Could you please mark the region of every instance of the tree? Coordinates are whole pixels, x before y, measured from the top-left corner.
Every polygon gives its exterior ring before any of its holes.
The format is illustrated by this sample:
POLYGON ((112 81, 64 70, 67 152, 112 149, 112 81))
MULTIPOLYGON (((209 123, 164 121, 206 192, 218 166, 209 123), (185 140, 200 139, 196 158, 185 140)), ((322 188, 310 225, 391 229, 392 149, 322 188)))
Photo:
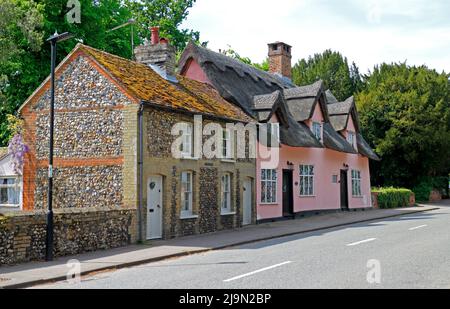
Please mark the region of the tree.
POLYGON ((445 73, 440 74, 424 66, 418 67, 411 67, 402 62, 398 64, 384 64, 375 67, 374 72, 364 78, 365 88, 356 98, 357 105, 364 134, 371 143, 376 146, 376 150, 382 157, 382 161, 374 164, 371 171, 374 185, 389 185, 413 187, 419 183, 423 178, 448 175, 450 171, 450 90, 449 75, 445 73))
POLYGON ((8 104, 8 93, 15 91, 12 86, 15 77, 19 74, 23 63, 19 60, 28 52, 38 52, 41 47, 43 36, 42 28, 44 19, 42 14, 43 6, 37 4, 33 1, 25 0, 3 0, 0 3, 0 43, 2 47, 0 50, 0 145, 5 145, 11 136, 7 123, 7 114, 13 113, 18 104, 8 104))
POLYGON ((320 79, 324 81, 326 87, 331 90, 338 100, 343 101, 355 93, 361 85, 360 83, 361 79, 357 66, 353 63, 351 68, 349 67, 347 58, 343 57, 339 52, 335 52, 330 50, 327 50, 320 54, 315 54, 314 56, 307 59, 301 59, 293 68, 293 82, 297 85, 301 86, 313 83, 320 79))
POLYGON ((185 45, 190 37, 188 32, 175 30, 187 16, 187 9, 196 1, 175 0, 139 1, 146 6, 131 6, 136 1, 98 0, 79 0, 81 7, 81 23, 72 23, 67 18, 67 13, 71 10, 67 6, 68 0, 0 0, 0 42, 2 46, 0 60, 0 146, 5 146, 11 135, 7 128, 5 115, 14 113, 24 101, 50 73, 50 44, 43 42, 42 38, 46 38, 53 34, 56 30, 60 33, 68 31, 74 34, 75 38, 58 44, 58 63, 75 47, 78 42, 130 59, 132 55, 130 26, 113 31, 109 30, 126 22, 132 18, 138 19, 134 39, 136 45, 141 44, 144 37, 150 37, 146 34, 141 36, 139 31, 144 23, 137 18, 144 16, 158 16, 162 30, 173 35, 168 37, 177 39, 177 44, 181 46, 185 45), (149 12, 138 11, 140 8, 149 12))
POLYGON ((189 41, 199 42, 200 36, 198 31, 187 29, 180 29, 181 24, 187 17, 189 13, 189 9, 192 7, 196 0, 142 0, 138 1, 134 0, 126 0, 125 2, 126 6, 130 11, 137 22, 138 32, 140 39, 150 38, 150 27, 155 26, 159 26, 160 28, 161 35, 169 39, 176 48, 178 52, 181 52, 186 46, 189 41))

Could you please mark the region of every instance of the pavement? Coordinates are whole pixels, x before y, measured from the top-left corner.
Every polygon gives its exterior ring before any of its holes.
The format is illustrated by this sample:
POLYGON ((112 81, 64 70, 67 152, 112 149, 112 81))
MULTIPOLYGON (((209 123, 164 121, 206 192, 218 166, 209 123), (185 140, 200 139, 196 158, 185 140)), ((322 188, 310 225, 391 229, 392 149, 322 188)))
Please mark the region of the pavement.
MULTIPOLYGON (((0 266, 0 288, 22 288, 65 280, 69 269, 66 262, 75 259, 81 262, 81 273, 90 277, 103 274, 121 274, 125 271, 135 271, 142 272, 141 265, 153 265, 159 263, 183 263, 183 259, 194 259, 194 266, 197 259, 213 257, 217 254, 238 254, 232 259, 226 258, 222 264, 218 262, 205 262, 205 265, 226 267, 230 273, 239 272, 235 267, 241 267, 244 272, 249 270, 249 263, 239 246, 245 246, 266 249, 272 253, 249 250, 258 255, 247 258, 258 262, 251 267, 257 269, 258 264, 270 264, 270 258, 266 261, 263 257, 274 255, 273 260, 285 260, 290 254, 278 249, 272 252, 272 250, 279 242, 290 248, 291 242, 284 239, 291 237, 300 241, 312 241, 311 245, 317 252, 312 251, 307 254, 296 252, 306 258, 301 264, 312 272, 315 257, 333 258, 336 252, 332 250, 335 242, 331 242, 330 246, 321 246, 327 237, 323 238, 318 236, 326 235, 332 231, 352 231, 343 235, 349 237, 357 231, 364 232, 373 222, 385 219, 401 222, 405 216, 420 216, 424 218, 442 213, 448 215, 450 204, 448 200, 440 203, 423 205, 410 208, 364 211, 326 214, 302 219, 262 224, 231 231, 223 231, 211 234, 186 237, 167 241, 156 241, 146 245, 136 245, 104 251, 99 251, 75 256, 60 258, 52 262, 35 262, 14 266, 0 266), (320 253, 327 250, 332 251, 325 255, 320 253), (122 271, 108 272, 116 269, 122 269, 122 271), (172 259, 176 257, 185 257, 180 259, 172 259)), ((114 282, 121 288, 134 286, 139 283, 139 287, 178 287, 176 277, 194 275, 196 267, 187 267, 186 271, 180 272, 182 267, 168 268, 175 270, 175 274, 164 274, 164 269, 149 267, 157 272, 138 280, 139 276, 133 275, 128 285, 115 281, 105 287, 114 287, 114 282), (152 278, 154 284, 146 279, 152 278)), ((219 285, 200 285, 190 284, 203 277, 197 275, 185 282, 188 288, 203 287, 212 288, 225 286, 219 285)), ((224 274, 213 269, 203 274, 209 279, 201 281, 207 283, 216 275, 224 274)), ((252 280, 250 275, 248 279, 236 279, 231 282, 245 282, 244 288, 253 287, 246 280, 252 280)), ((274 267, 286 270, 294 261, 285 264, 274 267)), ((436 235, 446 237, 449 245, 448 234, 441 231, 436 235)), ((350 257, 344 264, 351 266, 354 258, 350 257)), ((364 239, 364 235, 353 235, 356 240, 360 238, 364 239)), ((291 246, 296 250, 307 247, 302 246, 291 246)), ((90 282, 88 278, 80 285, 86 287, 85 282, 90 282)), ((231 287, 240 287, 239 284, 230 284, 231 287)), ((57 283, 56 286, 64 287, 64 283, 57 283)), ((278 288, 272 282, 270 288, 278 288)), ((449 226, 450 220, 445 225, 449 226)))

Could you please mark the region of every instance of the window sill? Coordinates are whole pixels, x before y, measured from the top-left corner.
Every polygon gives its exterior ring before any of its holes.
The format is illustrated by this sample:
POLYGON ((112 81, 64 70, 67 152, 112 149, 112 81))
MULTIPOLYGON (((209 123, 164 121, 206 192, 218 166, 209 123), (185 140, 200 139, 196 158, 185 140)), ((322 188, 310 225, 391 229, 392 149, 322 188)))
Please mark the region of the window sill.
POLYGON ((229 216, 236 215, 236 212, 223 212, 222 211, 221 216, 229 216))
POLYGON ((280 204, 276 202, 274 203, 260 203, 260 206, 277 206, 280 204))
POLYGON ((362 199, 365 197, 363 196, 352 196, 352 198, 358 199, 362 199))
POLYGON ((228 159, 222 159, 221 162, 226 163, 236 163, 236 160, 228 159))
POLYGON ((200 217, 197 215, 182 215, 180 218, 180 220, 185 220, 196 219, 200 217))
POLYGON ((185 156, 187 157, 182 157, 181 160, 185 160, 196 161, 200 160, 200 158, 190 157, 185 156))
POLYGON ((316 195, 310 195, 312 196, 306 195, 300 195, 299 198, 316 198, 316 195))

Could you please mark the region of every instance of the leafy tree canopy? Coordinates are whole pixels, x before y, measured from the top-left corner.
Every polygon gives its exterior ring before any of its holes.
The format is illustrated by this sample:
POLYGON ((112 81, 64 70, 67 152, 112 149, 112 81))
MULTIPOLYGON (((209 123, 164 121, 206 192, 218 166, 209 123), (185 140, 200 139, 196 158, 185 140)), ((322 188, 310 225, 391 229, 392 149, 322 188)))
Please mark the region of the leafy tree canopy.
POLYGON ((359 90, 361 86, 361 78, 356 64, 348 65, 348 60, 339 53, 329 50, 327 50, 320 54, 316 54, 308 59, 301 59, 298 63, 293 66, 293 82, 297 85, 301 86, 313 83, 320 79, 324 81, 326 87, 331 90, 338 100, 343 101, 359 90))
POLYGON ((73 7, 67 7, 68 0, 0 0, 0 42, 2 46, 0 53, 0 146, 6 145, 11 135, 7 127, 6 115, 14 113, 29 95, 34 91, 50 72, 50 45, 42 40, 57 32, 62 33, 68 31, 74 34, 75 38, 58 44, 57 62, 61 61, 75 46, 79 42, 130 59, 132 55, 130 26, 112 31, 108 31, 127 22, 132 18, 136 19, 134 41, 136 45, 142 43, 143 38, 149 37, 149 25, 160 25, 162 34, 166 36, 179 48, 183 48, 189 39, 198 37, 198 33, 190 30, 178 30, 179 26, 186 17, 195 0, 149 0, 145 1, 89 0, 79 0, 81 17, 79 23, 72 23, 67 18, 67 14, 73 7))
POLYGON ((365 77, 365 89, 358 94, 356 98, 360 119, 364 134, 371 143, 376 146, 376 150, 382 157, 382 162, 374 164, 372 171, 374 184, 381 185, 391 185, 412 187, 426 177, 447 176, 450 171, 450 90, 449 75, 444 73, 440 74, 424 66, 418 67, 411 67, 404 63, 397 64, 384 64, 377 66, 371 74, 365 77))
POLYGON ((155 26, 160 26, 161 35, 169 39, 176 48, 178 52, 181 52, 186 46, 189 41, 199 42, 200 36, 199 32, 189 29, 180 29, 182 23, 187 17, 189 13, 189 9, 195 4, 196 0, 126 0, 125 4, 136 20, 138 29, 139 36, 141 39, 150 38, 150 27, 155 26))

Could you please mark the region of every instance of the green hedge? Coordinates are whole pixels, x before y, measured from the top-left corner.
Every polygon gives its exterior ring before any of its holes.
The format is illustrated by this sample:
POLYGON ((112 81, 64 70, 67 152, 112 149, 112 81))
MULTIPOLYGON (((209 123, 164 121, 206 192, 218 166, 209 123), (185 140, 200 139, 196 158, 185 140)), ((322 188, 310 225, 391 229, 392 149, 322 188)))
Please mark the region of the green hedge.
POLYGON ((378 204, 379 208, 384 209, 392 208, 409 207, 410 197, 413 192, 409 189, 397 188, 390 187, 388 188, 376 188, 372 190, 372 192, 378 193, 378 204))

